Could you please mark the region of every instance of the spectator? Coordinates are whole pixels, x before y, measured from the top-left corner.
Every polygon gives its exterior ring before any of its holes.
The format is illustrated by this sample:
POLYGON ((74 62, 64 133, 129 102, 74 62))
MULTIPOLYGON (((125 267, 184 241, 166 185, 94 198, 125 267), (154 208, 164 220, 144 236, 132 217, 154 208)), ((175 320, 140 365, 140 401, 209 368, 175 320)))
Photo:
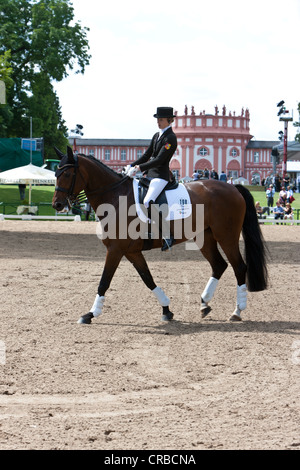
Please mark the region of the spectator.
POLYGON ((268 208, 273 207, 274 205, 274 198, 275 190, 272 184, 271 183, 269 187, 266 191, 267 203, 268 208))
POLYGON ((283 207, 281 206, 279 201, 276 202, 276 207, 273 212, 275 221, 276 220, 279 219, 283 220, 283 219, 285 212, 283 207))
POLYGON ((290 184, 290 177, 287 173, 283 179, 283 183, 285 188, 286 191, 287 189, 287 188, 290 184))
POLYGON ((193 176, 193 180, 196 181, 200 179, 200 177, 199 173, 195 170, 192 176, 193 176))
POLYGON ((283 185, 282 188, 280 192, 279 193, 279 201, 281 205, 285 207, 287 200, 287 193, 283 185))
POLYGON ((218 174, 215 170, 214 168, 213 168, 210 174, 210 176, 213 180, 214 179, 218 180, 219 179, 218 174))
POLYGON ((223 169, 219 178, 220 181, 227 182, 227 177, 223 169))
POLYGON ((282 184, 281 181, 281 179, 278 173, 275 176, 274 182, 275 186, 275 190, 276 192, 280 192, 282 184))
POLYGON ((256 211, 258 218, 262 219, 266 219, 266 216, 264 214, 267 212, 269 215, 269 209, 268 207, 264 207, 262 208, 258 200, 255 205, 256 211))
POLYGON ((234 184, 232 175, 227 182, 229 184, 234 184))
POLYGON ((290 203, 288 202, 287 201, 286 207, 284 209, 284 219, 288 219, 293 220, 294 216, 293 218, 293 210, 290 203))
POLYGON ((273 177, 269 176, 265 179, 264 186, 265 184, 265 190, 267 190, 270 186, 272 183, 272 178, 273 177))
POLYGON ((25 196, 26 184, 19 184, 18 187, 19 187, 20 199, 22 202, 25 198, 25 196))
POLYGON ((204 171, 204 177, 205 179, 209 179, 209 172, 208 168, 205 168, 204 171))
POLYGON ((286 195, 287 193, 287 201, 288 203, 292 203, 295 200, 293 196, 293 191, 289 185, 287 188, 286 195))

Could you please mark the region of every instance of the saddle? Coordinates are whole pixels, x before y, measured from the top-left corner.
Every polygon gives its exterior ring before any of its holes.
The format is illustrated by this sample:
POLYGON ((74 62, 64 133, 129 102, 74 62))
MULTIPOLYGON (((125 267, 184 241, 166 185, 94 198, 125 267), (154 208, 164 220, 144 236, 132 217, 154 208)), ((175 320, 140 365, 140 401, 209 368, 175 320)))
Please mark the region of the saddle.
MULTIPOLYGON (((159 195, 154 203, 158 205, 167 204, 167 200, 166 196, 165 191, 169 191, 178 188, 178 182, 177 182, 174 177, 171 181, 169 181, 163 190, 159 195)), ((146 177, 144 177, 139 180, 138 187, 138 193, 139 203, 142 204, 148 190, 151 180, 146 177)))

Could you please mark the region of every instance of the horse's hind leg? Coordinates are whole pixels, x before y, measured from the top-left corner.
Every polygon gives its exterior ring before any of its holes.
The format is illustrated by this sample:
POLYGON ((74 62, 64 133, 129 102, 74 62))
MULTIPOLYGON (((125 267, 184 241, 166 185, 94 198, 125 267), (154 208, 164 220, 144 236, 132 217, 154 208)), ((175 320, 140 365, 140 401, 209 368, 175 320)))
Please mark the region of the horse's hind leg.
POLYGON ((141 252, 137 252, 133 253, 126 253, 125 256, 133 265, 146 285, 152 292, 155 296, 160 304, 163 310, 162 319, 164 321, 169 321, 173 319, 173 313, 169 309, 170 299, 166 295, 162 289, 156 285, 151 274, 145 259, 141 252))
POLYGON ((230 318, 231 321, 241 321, 241 311, 246 309, 247 303, 247 298, 246 277, 247 267, 241 255, 239 248, 239 237, 234 244, 234 235, 230 235, 230 239, 219 241, 220 245, 224 251, 234 271, 237 281, 237 297, 236 306, 235 310, 230 318))
POLYGON ((211 307, 207 304, 213 297, 215 291, 219 280, 227 267, 227 263, 219 252, 216 240, 214 239, 210 227, 204 231, 204 242, 201 251, 203 255, 207 260, 210 264, 212 269, 212 273, 210 278, 204 290, 201 295, 201 314, 202 318, 206 317, 211 310, 211 307))

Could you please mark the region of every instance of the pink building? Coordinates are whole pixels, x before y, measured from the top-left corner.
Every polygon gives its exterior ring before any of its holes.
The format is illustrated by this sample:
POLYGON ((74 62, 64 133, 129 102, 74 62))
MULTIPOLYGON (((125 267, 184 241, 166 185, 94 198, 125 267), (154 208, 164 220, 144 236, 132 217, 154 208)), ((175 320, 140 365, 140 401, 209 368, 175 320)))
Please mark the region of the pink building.
MULTIPOLYGON (((178 140, 178 147, 176 153, 171 161, 171 168, 178 178, 182 178, 186 176, 192 176, 194 170, 215 169, 219 175, 224 170, 227 176, 236 178, 243 175, 250 183, 254 175, 259 182, 274 172, 271 152, 273 146, 278 145, 278 141, 254 141, 250 132, 250 114, 248 109, 242 109, 240 113, 227 111, 225 106, 220 110, 215 106, 214 114, 208 114, 204 111, 196 113, 193 105, 189 111, 186 105, 183 115, 179 115, 177 111, 173 128, 178 140)), ((117 171, 121 171, 124 166, 139 158, 149 145, 150 140, 136 139, 76 139, 75 145, 72 137, 69 143, 80 153, 93 155, 117 171)), ((281 171, 280 165, 277 172, 281 171)))

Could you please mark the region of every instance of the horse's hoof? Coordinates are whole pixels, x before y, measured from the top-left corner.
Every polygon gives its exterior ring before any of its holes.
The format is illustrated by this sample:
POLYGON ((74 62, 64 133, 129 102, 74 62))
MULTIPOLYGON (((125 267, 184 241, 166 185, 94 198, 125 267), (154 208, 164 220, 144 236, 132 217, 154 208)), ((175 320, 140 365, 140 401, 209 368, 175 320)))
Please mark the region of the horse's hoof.
POLYGON ((172 312, 170 311, 168 307, 163 307, 163 310, 162 321, 170 321, 172 320, 174 316, 172 312))
POLYGON ((81 317, 80 318, 77 322, 79 324, 91 324, 91 321, 93 317, 93 313, 90 312, 86 314, 81 317))
POLYGON ((209 306, 205 306, 207 307, 201 308, 201 317, 204 318, 210 313, 211 309, 211 307, 209 306))
POLYGON ((172 312, 168 312, 170 313, 166 315, 162 315, 162 316, 161 320, 164 321, 170 321, 172 320, 174 315, 173 314, 172 312))
POLYGON ((239 315, 235 314, 234 314, 230 317, 229 321, 235 322, 239 322, 243 320, 242 319, 239 315))

